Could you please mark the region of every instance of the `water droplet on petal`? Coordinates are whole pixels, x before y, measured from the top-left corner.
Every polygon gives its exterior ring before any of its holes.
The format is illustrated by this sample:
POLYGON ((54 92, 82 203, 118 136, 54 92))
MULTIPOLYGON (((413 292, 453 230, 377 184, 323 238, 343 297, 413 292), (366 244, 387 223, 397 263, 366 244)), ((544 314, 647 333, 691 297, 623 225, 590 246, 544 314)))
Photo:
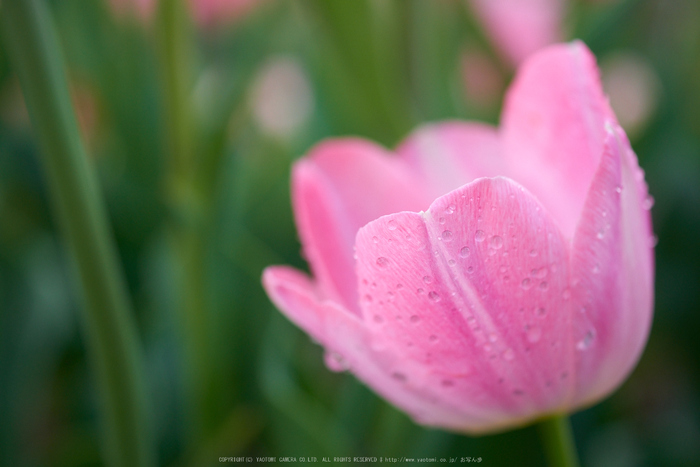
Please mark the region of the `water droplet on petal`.
POLYGON ((434 291, 430 291, 432 292, 429 292, 428 296, 431 300, 435 302, 439 302, 441 298, 440 299, 440 295, 436 292, 434 291))
POLYGON ((601 231, 598 231, 597 236, 596 234, 597 239, 601 240, 603 239, 605 234, 603 230, 599 230, 601 231))
POLYGON ((524 278, 521 283, 521 287, 526 290, 530 288, 531 286, 531 280, 528 278, 524 278))
POLYGON ((421 318, 417 315, 412 315, 410 318, 410 322, 415 323, 419 322, 421 318))
POLYGON ((499 236, 495 235, 497 236, 493 236, 490 240, 490 247, 495 250, 501 249, 503 246, 503 238, 499 236))
POLYGON ((455 212, 456 208, 456 206, 451 204, 446 208, 446 212, 449 214, 451 214, 455 212))
POLYGON ((402 289, 404 287, 402 283, 398 283, 396 286, 396 289, 402 289))
POLYGON ((448 260, 448 265, 450 266, 454 266, 456 263, 457 262, 453 259, 449 259, 451 260, 448 260))
POLYGON ((405 382, 407 379, 406 375, 400 372, 393 372, 391 376, 394 380, 401 382, 405 382))
POLYGON ((471 266, 470 265, 467 269, 467 273, 470 274, 472 274, 474 272, 474 268, 471 266))
POLYGON ((542 281, 541 283, 540 281, 539 288, 540 290, 544 291, 548 290, 549 287, 548 282, 544 281, 542 281))
POLYGON ((445 242, 449 242, 452 241, 453 237, 453 233, 449 230, 444 230, 446 231, 443 231, 441 236, 443 241, 445 242))
POLYGON ((377 314, 375 315, 374 316, 374 322, 377 323, 382 323, 384 320, 382 316, 377 314))
POLYGON ((474 238, 476 242, 483 242, 486 238, 486 233, 482 230, 477 230, 475 233, 475 234, 474 238))
POLYGON ((659 241, 658 236, 654 235, 651 235, 649 238, 649 243, 651 248, 655 248, 659 241))
POLYGON ((535 343, 539 341, 541 337, 542 333, 541 329, 539 327, 535 326, 526 326, 526 337, 529 343, 535 343))
POLYGON ((349 365, 345 359, 337 352, 326 352, 324 356, 324 360, 327 366, 331 371, 340 372, 345 371, 349 369, 349 365))
POLYGON ((374 300, 373 299, 372 295, 368 294, 367 294, 363 297, 366 302, 370 303, 374 300))
POLYGON ((397 229, 397 224, 395 220, 390 220, 388 223, 388 229, 392 231, 397 229))
POLYGON ((579 351, 584 351, 590 348, 595 338, 595 332, 591 328, 577 344, 576 346, 579 351))
POLYGON ((509 348, 505 350, 502 355, 503 359, 507 361, 512 361, 514 358, 514 351, 510 348, 509 348))
POLYGON ((546 309, 543 307, 537 307, 535 311, 537 316, 540 317, 544 317, 546 314, 546 309))
POLYGON ((434 335, 430 335, 429 338, 428 338, 431 343, 435 343, 436 342, 439 340, 438 336, 434 335))
POLYGON ((536 257, 538 254, 537 250, 533 249, 531 251, 530 249, 529 255, 532 257, 536 257))
POLYGON ((421 294, 425 291, 424 290, 423 288, 419 288, 415 291, 419 294, 421 294))
POLYGON ((439 223, 442 224, 443 224, 447 221, 446 220, 444 217, 440 217, 439 219, 439 223))
POLYGON ((383 268, 387 266, 389 262, 389 260, 385 257, 378 257, 376 261, 377 266, 383 268))
POLYGON ((617 186, 615 189, 616 193, 620 194, 621 192, 622 194, 622 190, 623 190, 621 186, 617 186))
POLYGON ((645 199, 642 204, 643 209, 648 210, 650 210, 653 206, 655 202, 654 198, 650 195, 648 195, 645 199))
POLYGON ((431 283, 433 280, 433 278, 431 276, 427 275, 422 278, 423 282, 427 284, 431 283))
POLYGON ((470 249, 466 246, 462 248, 461 249, 459 253, 460 257, 465 258, 469 256, 470 254, 470 249))

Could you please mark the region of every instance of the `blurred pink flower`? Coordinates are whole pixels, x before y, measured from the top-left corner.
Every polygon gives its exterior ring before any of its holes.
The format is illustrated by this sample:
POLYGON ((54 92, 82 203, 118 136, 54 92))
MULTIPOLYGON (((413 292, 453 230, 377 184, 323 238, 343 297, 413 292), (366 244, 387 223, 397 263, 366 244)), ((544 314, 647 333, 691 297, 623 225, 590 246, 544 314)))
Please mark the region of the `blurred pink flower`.
POLYGON ((556 42, 562 39, 561 27, 564 7, 564 0, 469 0, 474 12, 478 17, 494 43, 508 61, 515 65, 519 63, 529 55, 543 47, 556 42))
POLYGON ((190 0, 191 7, 196 19, 197 23, 203 26, 210 26, 233 21, 245 15, 257 6, 264 2, 262 0, 190 0))
MULTIPOLYGON (((266 0, 189 0, 189 5, 197 23, 202 26, 209 27, 222 23, 234 21, 246 14, 255 7, 266 0)), ((150 21, 155 13, 158 0, 110 0, 110 4, 116 13, 123 16, 130 13, 145 21, 150 21)))
POLYGON ((596 402, 618 387, 635 365, 648 337, 653 307, 653 250, 647 186, 637 159, 602 92, 594 57, 581 42, 552 46, 532 56, 521 67, 507 95, 500 129, 476 123, 451 122, 421 127, 396 149, 396 156, 373 143, 357 139, 330 140, 317 146, 293 168, 293 203, 300 237, 315 279, 283 265, 265 270, 262 282, 268 294, 285 315, 325 347, 327 365, 334 370, 347 369, 419 423, 474 433, 490 432, 524 424, 550 414, 569 412, 596 402))
POLYGON ((479 50, 466 50, 461 57, 461 74, 464 86, 465 93, 468 101, 480 107, 484 108, 495 107, 500 96, 504 85, 504 78, 492 58, 485 53, 479 50))

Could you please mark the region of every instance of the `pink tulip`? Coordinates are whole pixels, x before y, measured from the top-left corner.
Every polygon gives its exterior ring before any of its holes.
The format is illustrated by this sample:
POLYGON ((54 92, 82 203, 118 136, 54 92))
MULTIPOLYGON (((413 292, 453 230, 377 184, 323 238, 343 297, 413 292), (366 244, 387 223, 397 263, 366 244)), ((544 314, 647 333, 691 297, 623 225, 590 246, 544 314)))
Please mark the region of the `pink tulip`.
POLYGON ((545 46, 561 40, 562 33, 561 28, 564 6, 564 0, 470 0, 474 13, 478 16, 486 31, 507 60, 516 65, 532 53, 545 46))
POLYGON ((423 126, 398 147, 396 155, 360 138, 322 142, 293 168, 293 203, 300 235, 314 278, 284 266, 269 267, 262 281, 268 294, 286 316, 324 346, 330 369, 347 369, 419 423, 473 433, 493 432, 588 406, 609 394, 627 377, 639 358, 649 333, 653 301, 653 248, 647 187, 633 151, 602 93, 596 61, 583 43, 546 47, 523 64, 508 94, 500 128, 457 122, 423 126))

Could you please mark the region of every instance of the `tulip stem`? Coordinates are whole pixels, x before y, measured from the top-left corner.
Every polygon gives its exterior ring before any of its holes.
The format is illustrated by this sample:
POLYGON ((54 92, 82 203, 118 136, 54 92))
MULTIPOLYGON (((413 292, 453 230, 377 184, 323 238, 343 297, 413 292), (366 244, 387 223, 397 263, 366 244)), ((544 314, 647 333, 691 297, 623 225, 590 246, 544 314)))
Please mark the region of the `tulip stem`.
POLYGON ((47 2, 43 0, 3 0, 0 13, 0 27, 13 67, 19 79, 39 147, 53 211, 69 250, 83 297, 82 320, 85 344, 96 380, 100 399, 99 405, 105 464, 114 467, 147 467, 155 464, 154 444, 148 416, 146 386, 140 345, 126 287, 99 187, 82 142, 72 105, 58 38, 52 22, 47 2))
POLYGON ((567 416, 563 415, 557 415, 541 421, 538 426, 542 440, 550 466, 555 467, 579 467, 579 463, 573 434, 570 422, 567 416))

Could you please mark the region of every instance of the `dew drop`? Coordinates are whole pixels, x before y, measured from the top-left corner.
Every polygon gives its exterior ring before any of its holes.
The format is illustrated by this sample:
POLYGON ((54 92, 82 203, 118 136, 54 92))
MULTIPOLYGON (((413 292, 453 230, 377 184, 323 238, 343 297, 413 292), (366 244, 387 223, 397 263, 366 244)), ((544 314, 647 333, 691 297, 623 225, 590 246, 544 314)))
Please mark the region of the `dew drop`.
POLYGON ((442 239, 444 242, 448 242, 452 241, 453 237, 453 233, 449 230, 446 230, 442 232, 442 239))
POLYGON ((504 241, 502 237, 496 235, 496 236, 491 237, 490 242, 490 247, 495 250, 501 249, 503 246, 504 241))
POLYGON ((475 233, 475 234, 474 238, 476 242, 483 242, 486 238, 486 233, 482 230, 477 230, 475 233))
POLYGON ((584 351, 590 348, 595 338, 595 333, 591 328, 577 344, 576 346, 579 351, 584 351))
POLYGON ((531 326, 526 326, 526 337, 529 343, 535 343, 539 341, 541 337, 542 333, 541 329, 539 327, 535 326, 529 327, 531 326))
POLYGON ((514 351, 510 348, 509 348, 505 350, 502 355, 503 359, 507 361, 512 361, 514 358, 514 351))
POLYGON ((431 276, 427 275, 422 278, 422 279, 424 283, 428 284, 432 283, 433 279, 431 276))
POLYGON ((377 314, 373 316, 375 317, 373 318, 375 323, 382 323, 384 320, 382 316, 377 314))
POLYGON ((416 290, 417 294, 421 294, 424 293, 424 289, 423 288, 419 288, 416 290))
POLYGON ((531 286, 531 280, 528 278, 524 278, 521 283, 521 287, 526 290, 528 290, 531 286))
POLYGON ((598 231, 597 236, 596 234, 597 239, 602 240, 604 238, 604 234, 605 235, 603 230, 599 230, 601 231, 598 231))
POLYGON ((373 299, 372 295, 368 294, 367 294, 363 297, 366 302, 370 303, 374 300, 373 299))
POLYGON ((471 266, 470 265, 467 269, 467 273, 470 274, 472 274, 474 272, 474 268, 471 266))
POLYGON ((396 289, 402 289, 404 287, 402 283, 397 283, 396 285, 396 289))
POLYGON ((377 266, 383 268, 387 266, 389 262, 389 260, 385 257, 378 257, 376 261, 377 266))
POLYGON ((450 266, 454 266, 456 263, 457 262, 453 259, 449 259, 451 260, 448 260, 448 265, 450 266))
POLYGON ((470 249, 466 246, 462 248, 461 249, 459 253, 460 257, 465 258, 469 256, 470 254, 470 249))
POLYGON ((397 229, 397 224, 395 220, 390 220, 388 223, 388 229, 392 231, 397 229))
POLYGON ((394 380, 401 382, 405 382, 407 379, 406 375, 400 372, 393 372, 391 376, 394 380))
POLYGON ((435 302, 439 302, 441 300, 440 296, 437 292, 433 291, 429 292, 428 296, 431 300, 435 302))
POLYGON ((410 320, 411 323, 416 323, 420 321, 421 320, 420 316, 416 315, 412 315, 409 320, 410 320))
POLYGON ((455 212, 456 208, 456 206, 452 204, 447 207, 445 212, 449 214, 451 214, 455 212))
POLYGON ((438 341, 438 336, 434 335, 430 335, 428 339, 431 343, 434 343, 438 341))
POLYGON ((642 204, 643 209, 648 210, 650 210, 653 206, 655 202, 654 198, 650 195, 648 195, 645 199, 642 204))
POLYGON ((532 257, 536 257, 538 254, 537 250, 533 249, 531 251, 530 249, 529 255, 532 257))
POLYGON ((622 190, 623 190, 621 186, 617 186, 615 189, 616 193, 620 194, 621 192, 622 194, 622 190))
POLYGON ((439 223, 441 224, 445 224, 446 220, 444 217, 440 217, 439 219, 439 223))
POLYGON ((345 371, 349 369, 349 365, 345 359, 339 353, 335 352, 325 352, 324 358, 326 365, 331 371, 340 372, 345 371))
POLYGON ((536 308, 535 312, 538 317, 544 317, 546 314, 547 313, 545 308, 541 307, 537 307, 539 308, 536 308))
POLYGON ((658 236, 654 235, 651 235, 649 238, 649 244, 651 248, 655 248, 659 241, 658 236))
POLYGON ((539 288, 540 290, 544 291, 548 290, 549 287, 548 282, 544 281, 542 281, 541 283, 540 281, 539 288))

